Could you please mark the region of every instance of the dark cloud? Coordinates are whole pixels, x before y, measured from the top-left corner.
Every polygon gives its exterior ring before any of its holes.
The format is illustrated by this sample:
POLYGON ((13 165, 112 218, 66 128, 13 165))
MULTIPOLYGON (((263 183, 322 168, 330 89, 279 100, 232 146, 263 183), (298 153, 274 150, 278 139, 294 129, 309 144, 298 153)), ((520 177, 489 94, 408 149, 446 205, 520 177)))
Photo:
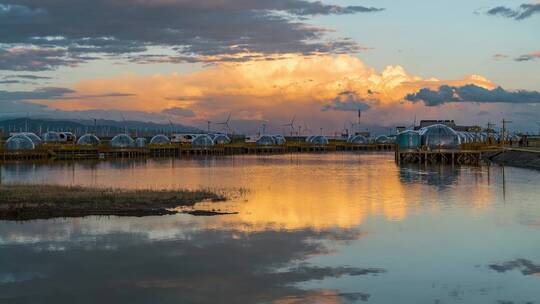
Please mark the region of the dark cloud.
POLYGON ((325 111, 352 111, 352 112, 368 110, 370 107, 365 100, 358 96, 356 92, 350 91, 344 91, 339 94, 330 104, 324 106, 322 110, 325 111))
POLYGON ((50 48, 12 48, 4 49, 0 48, 0 70, 25 71, 41 71, 50 70, 60 66, 68 65, 72 66, 76 65, 82 61, 80 58, 70 57, 64 49, 50 48))
MULTIPOLYGON (((308 25, 301 19, 317 15, 367 13, 382 11, 374 7, 326 5, 319 1, 287 0, 270 1, 264 0, 185 1, 137 0, 97 0, 93 1, 79 0, 3 0, 0 6, 0 43, 19 47, 31 45, 39 47, 40 52, 55 52, 47 56, 49 60, 42 60, 32 66, 30 58, 24 61, 22 54, 4 51, 4 56, 12 59, 2 65, 4 69, 26 70, 43 70, 97 58, 94 54, 108 54, 117 55, 147 51, 151 46, 174 49, 178 55, 164 58, 170 61, 200 60, 202 56, 231 55, 250 53, 274 54, 293 53, 310 54, 322 52, 353 52, 359 49, 356 43, 346 39, 329 42, 323 40, 328 30, 308 25), (67 60, 66 56, 75 62, 67 60)), ((37 53, 35 49, 28 49, 27 56, 37 53)))
POLYGON ((540 52, 537 52, 533 53, 522 55, 516 58, 515 57, 515 61, 522 62, 526 61, 530 61, 535 60, 540 58, 540 52))
POLYGON ((458 87, 443 85, 437 90, 432 90, 428 88, 424 88, 416 93, 407 95, 405 99, 412 102, 422 101, 428 106, 437 106, 445 103, 454 102, 468 102, 491 103, 517 103, 521 104, 534 103, 540 103, 540 92, 534 91, 519 90, 517 91, 507 91, 500 87, 490 90, 471 84, 458 87))
POLYGON ((45 100, 50 99, 61 98, 65 96, 66 94, 75 93, 75 91, 66 88, 50 87, 46 87, 44 88, 40 88, 30 91, 0 91, 0 102, 5 101, 15 101, 38 100, 45 100))
POLYGON ((509 261, 499 264, 490 264, 488 267, 491 269, 500 273, 503 273, 509 271, 518 270, 524 275, 536 275, 540 274, 540 265, 535 264, 531 261, 526 259, 517 259, 515 260, 509 261))
POLYGON ((518 8, 514 9, 503 6, 498 6, 491 9, 487 11, 487 15, 500 16, 517 20, 522 20, 528 18, 537 13, 540 13, 540 3, 534 4, 521 4, 518 8))
POLYGON ((7 79, 9 80, 0 80, 0 84, 14 84, 21 83, 21 81, 20 80, 16 80, 10 79, 12 80, 7 79))
POLYGON ((77 95, 75 90, 70 89, 66 88, 54 87, 43 87, 45 88, 40 88, 30 91, 0 91, 0 101, 19 101, 42 100, 70 100, 85 99, 114 97, 126 97, 135 96, 134 94, 126 93, 119 93, 115 92, 103 94, 91 95, 77 95))
POLYGON ((3 78, 8 79, 19 79, 36 80, 47 80, 52 79, 52 77, 46 76, 41 76, 26 74, 20 74, 16 75, 9 75, 3 78))
POLYGON ((185 117, 194 117, 195 115, 194 111, 190 109, 181 108, 177 107, 172 107, 174 108, 169 108, 162 111, 162 113, 176 116, 185 117))

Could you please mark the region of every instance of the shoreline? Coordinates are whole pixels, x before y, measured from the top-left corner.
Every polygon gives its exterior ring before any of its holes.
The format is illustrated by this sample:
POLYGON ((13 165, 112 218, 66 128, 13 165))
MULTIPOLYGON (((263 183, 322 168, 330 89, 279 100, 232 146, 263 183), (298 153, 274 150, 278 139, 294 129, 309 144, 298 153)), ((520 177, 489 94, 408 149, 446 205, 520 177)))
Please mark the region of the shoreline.
POLYGON ((178 210, 171 209, 181 207, 192 207, 197 203, 205 201, 218 202, 228 200, 224 195, 207 190, 130 190, 93 188, 74 186, 37 185, 15 184, 11 185, 0 185, 0 220, 22 221, 29 220, 93 216, 131 216, 135 217, 168 215, 182 213, 200 216, 223 215, 232 213, 218 211, 178 210))
POLYGON ((486 154, 484 158, 489 161, 496 164, 536 170, 540 170, 540 150, 538 151, 522 149, 514 149, 510 148, 503 151, 494 152, 486 154))

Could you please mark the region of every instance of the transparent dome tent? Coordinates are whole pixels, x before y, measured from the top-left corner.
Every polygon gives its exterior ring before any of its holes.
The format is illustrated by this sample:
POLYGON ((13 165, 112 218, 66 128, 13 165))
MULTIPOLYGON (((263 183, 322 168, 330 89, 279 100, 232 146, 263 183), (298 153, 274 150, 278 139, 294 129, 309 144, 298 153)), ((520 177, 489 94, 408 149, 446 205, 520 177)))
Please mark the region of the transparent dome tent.
POLYGON ((350 143, 355 144, 368 144, 369 142, 369 140, 365 137, 361 135, 354 135, 350 137, 349 137, 347 141, 350 143))
POLYGON ((286 142, 286 140, 284 136, 280 135, 274 135, 273 137, 276 144, 279 145, 284 145, 286 142))
POLYGON ((33 133, 29 132, 24 132, 26 133, 21 133, 24 135, 28 137, 34 144, 36 146, 42 143, 42 139, 40 137, 33 133))
POLYGON ((135 141, 129 135, 125 134, 119 134, 114 137, 113 138, 110 143, 110 146, 114 148, 125 148, 134 147, 135 143, 135 141))
POLYGON ((272 136, 268 135, 264 135, 260 137, 256 142, 257 145, 267 146, 270 145, 275 145, 276 143, 275 138, 272 136))
POLYGON ((468 143, 469 139, 468 138, 465 134, 464 132, 457 132, 459 139, 459 143, 461 144, 468 143))
POLYGON ((98 145, 101 143, 100 139, 96 136, 92 134, 85 134, 78 139, 77 142, 78 145, 98 145))
POLYGON ((44 142, 49 143, 55 143, 60 142, 60 136, 58 132, 51 131, 44 133, 42 136, 44 142))
POLYGON ((202 134, 193 139, 192 144, 194 146, 213 146, 214 144, 212 137, 206 134, 202 134))
POLYGON ((407 131, 400 132, 396 137, 396 141, 400 149, 415 149, 420 147, 421 143, 421 137, 419 133, 415 131, 409 130, 405 130, 407 131))
POLYGON ((380 144, 384 144, 391 143, 391 139, 388 137, 384 135, 380 135, 375 138, 375 143, 380 144))
POLYGON ((146 146, 146 139, 141 137, 135 139, 135 147, 140 148, 142 148, 146 146))
POLYGON ((4 147, 7 150, 31 150, 35 148, 35 145, 33 141, 27 136, 23 134, 18 134, 11 137, 5 142, 4 147))
POLYGON ((231 140, 227 135, 223 134, 216 134, 213 136, 213 140, 214 144, 219 144, 223 145, 224 144, 230 144, 231 142, 231 140))
POLYGON ((420 132, 422 143, 422 145, 427 146, 431 148, 440 148, 453 149, 459 146, 460 141, 458 133, 451 128, 445 125, 440 124, 436 124, 421 129, 420 132))
POLYGON ((166 145, 171 143, 171 142, 170 138, 165 135, 162 134, 156 135, 150 139, 150 145, 166 145))
POLYGON ((329 144, 329 142, 327 138, 324 136, 320 135, 318 136, 314 136, 309 139, 309 142, 316 145, 325 145, 329 144))

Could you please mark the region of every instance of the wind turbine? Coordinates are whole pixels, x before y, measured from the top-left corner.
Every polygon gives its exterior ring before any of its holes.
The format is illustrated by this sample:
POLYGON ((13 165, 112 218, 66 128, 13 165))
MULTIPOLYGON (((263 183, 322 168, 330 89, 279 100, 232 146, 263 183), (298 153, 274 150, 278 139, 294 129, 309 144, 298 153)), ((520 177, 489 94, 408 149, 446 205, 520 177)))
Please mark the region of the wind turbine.
POLYGON ((172 138, 172 136, 174 132, 174 126, 171 120, 170 119, 168 120, 171 128, 171 132, 170 135, 172 138))
POLYGON ((121 115, 124 125, 124 133, 127 134, 127 124, 124 116, 121 112, 120 116, 121 115))
POLYGON ((540 136, 540 122, 536 122, 536 124, 538 127, 539 128, 538 133, 540 136))
POLYGON ((290 127, 291 131, 291 136, 292 136, 295 130, 294 124, 295 122, 296 116, 295 114, 292 118, 292 120, 287 124, 282 125, 282 127, 290 127))
POLYGON ((227 118, 224 122, 218 122, 214 124, 218 125, 222 125, 224 130, 225 128, 227 131, 232 133, 232 129, 229 124, 231 118, 231 114, 230 112, 227 118))
POLYGON ((304 120, 304 132, 306 132, 307 136, 309 136, 311 131, 311 128, 310 130, 306 122, 304 120))

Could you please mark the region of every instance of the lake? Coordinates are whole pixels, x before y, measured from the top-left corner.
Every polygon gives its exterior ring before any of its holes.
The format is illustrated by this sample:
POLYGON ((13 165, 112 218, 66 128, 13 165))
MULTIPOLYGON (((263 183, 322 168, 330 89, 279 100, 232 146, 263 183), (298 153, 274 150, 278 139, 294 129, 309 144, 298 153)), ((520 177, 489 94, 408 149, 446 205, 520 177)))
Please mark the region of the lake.
POLYGON ((232 200, 220 203, 201 203, 196 207, 239 212, 234 215, 198 217, 183 214, 151 217, 92 217, 14 222, 0 221, 0 303, 406 303, 540 303, 540 172, 500 166, 463 167, 437 166, 396 166, 393 153, 331 153, 258 156, 252 155, 190 159, 122 160, 93 162, 23 163, 0 164, 0 183, 53 184, 124 188, 209 188, 229 193, 232 200))

